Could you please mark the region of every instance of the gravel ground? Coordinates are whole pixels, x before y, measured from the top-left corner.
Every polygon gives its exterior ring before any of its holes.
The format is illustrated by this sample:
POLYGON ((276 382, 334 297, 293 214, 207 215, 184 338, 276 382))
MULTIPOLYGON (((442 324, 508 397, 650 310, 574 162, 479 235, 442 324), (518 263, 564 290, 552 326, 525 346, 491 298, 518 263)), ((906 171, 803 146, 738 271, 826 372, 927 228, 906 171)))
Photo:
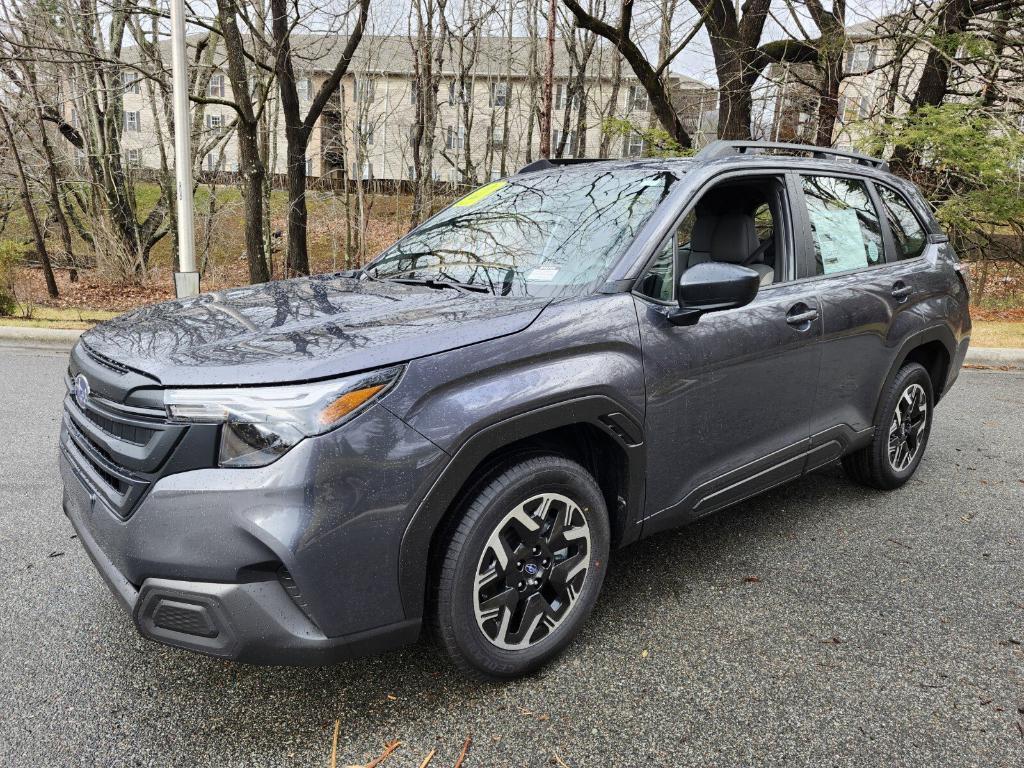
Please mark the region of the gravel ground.
POLYGON ((1024 373, 967 370, 937 413, 929 451, 914 481, 887 495, 853 486, 833 467, 678 532, 648 540, 613 556, 599 608, 564 658, 535 678, 501 686, 467 682, 430 647, 422 647, 318 670, 236 666, 141 640, 92 567, 61 511, 55 456, 64 354, 5 349, 0 350, 0 422, 7 437, 0 447, 0 548, 8 577, 0 585, 0 766, 327 766, 335 720, 339 721, 338 766, 367 762, 392 739, 402 742, 383 766, 416 766, 434 748, 432 767, 452 766, 467 736, 473 737, 464 766, 680 766, 685 765, 1022 766, 1024 758, 1024 373))

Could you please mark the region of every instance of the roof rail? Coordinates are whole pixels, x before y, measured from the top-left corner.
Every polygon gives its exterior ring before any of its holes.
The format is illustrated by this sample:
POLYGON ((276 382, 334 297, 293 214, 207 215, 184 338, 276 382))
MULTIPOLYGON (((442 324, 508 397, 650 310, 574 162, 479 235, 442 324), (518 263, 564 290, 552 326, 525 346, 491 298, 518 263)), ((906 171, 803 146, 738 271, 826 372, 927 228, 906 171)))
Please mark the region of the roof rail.
POLYGON ((818 159, 843 158, 855 163, 883 170, 888 170, 888 165, 886 161, 855 152, 819 146, 781 142, 716 140, 705 147, 696 155, 697 159, 706 161, 728 156, 743 154, 751 154, 761 151, 781 151, 797 153, 807 153, 818 159))
POLYGON ((542 158, 528 164, 520 169, 516 175, 536 172, 562 166, 566 166, 594 162, 599 160, 595 158, 542 158))

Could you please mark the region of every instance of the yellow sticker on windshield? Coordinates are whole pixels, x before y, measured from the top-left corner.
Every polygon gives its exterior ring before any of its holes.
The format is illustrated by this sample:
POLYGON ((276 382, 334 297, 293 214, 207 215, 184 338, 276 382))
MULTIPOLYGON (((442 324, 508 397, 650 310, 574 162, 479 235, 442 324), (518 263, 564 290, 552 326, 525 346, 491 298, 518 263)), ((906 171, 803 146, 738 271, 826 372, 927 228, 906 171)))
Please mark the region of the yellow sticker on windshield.
POLYGON ((507 181, 497 181, 478 188, 466 196, 455 203, 455 207, 466 207, 474 205, 492 194, 507 184, 507 181))

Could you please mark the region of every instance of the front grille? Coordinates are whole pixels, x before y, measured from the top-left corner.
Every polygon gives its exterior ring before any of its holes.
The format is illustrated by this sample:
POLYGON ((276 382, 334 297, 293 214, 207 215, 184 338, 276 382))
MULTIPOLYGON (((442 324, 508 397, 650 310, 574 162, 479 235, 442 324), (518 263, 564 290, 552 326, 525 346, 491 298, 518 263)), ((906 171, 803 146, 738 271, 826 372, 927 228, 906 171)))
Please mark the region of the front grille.
POLYGON ((66 379, 68 393, 65 398, 61 443, 64 454, 73 465, 79 478, 104 501, 114 515, 126 521, 158 479, 168 474, 215 466, 219 428, 215 425, 188 425, 169 422, 163 408, 159 382, 151 376, 132 370, 90 349, 82 342, 73 349, 66 379), (79 375, 85 376, 89 385, 83 403, 74 396, 74 380, 79 375))
POLYGON ((147 444, 154 434, 154 430, 139 425, 129 424, 109 418, 93 410, 85 410, 85 416, 107 434, 114 438, 140 446, 147 444))

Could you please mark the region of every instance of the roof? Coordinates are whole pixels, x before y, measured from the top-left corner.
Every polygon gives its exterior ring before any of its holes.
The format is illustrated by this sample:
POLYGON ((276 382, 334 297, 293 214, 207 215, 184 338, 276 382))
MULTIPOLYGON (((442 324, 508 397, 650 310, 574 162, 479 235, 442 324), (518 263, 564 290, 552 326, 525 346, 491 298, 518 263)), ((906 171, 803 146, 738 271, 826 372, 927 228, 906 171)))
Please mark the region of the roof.
MULTIPOLYGON (((513 79, 526 79, 531 71, 531 37, 508 37, 483 35, 476 42, 476 61, 468 69, 475 77, 500 78, 510 74, 513 79)), ((350 70, 355 74, 367 74, 409 76, 414 70, 413 40, 406 36, 364 35, 354 56, 350 70)), ((349 37, 336 34, 293 34, 291 40, 293 52, 293 65, 299 74, 332 72, 343 52, 349 37)), ((608 45, 597 44, 588 68, 594 77, 608 74, 616 51, 608 45)), ((448 37, 441 76, 454 77, 459 71, 460 46, 458 37, 448 37)), ((554 73, 556 78, 567 79, 570 73, 570 59, 563 45, 556 45, 554 73)), ((674 87, 685 90, 712 89, 710 85, 689 76, 673 73, 669 76, 674 87)), ((189 60, 194 60, 195 45, 206 35, 190 35, 186 43, 190 49, 189 60)), ((125 61, 138 63, 137 48, 131 47, 124 50, 125 61)), ((213 61, 219 66, 225 59, 223 43, 219 42, 213 61)), ((545 40, 536 40, 539 65, 543 68, 545 40)), ((170 41, 162 41, 161 50, 166 66, 170 61, 170 41)), ((637 82, 628 66, 623 66, 622 77, 626 82, 637 82)), ((472 56, 472 41, 467 41, 465 56, 472 56)))

